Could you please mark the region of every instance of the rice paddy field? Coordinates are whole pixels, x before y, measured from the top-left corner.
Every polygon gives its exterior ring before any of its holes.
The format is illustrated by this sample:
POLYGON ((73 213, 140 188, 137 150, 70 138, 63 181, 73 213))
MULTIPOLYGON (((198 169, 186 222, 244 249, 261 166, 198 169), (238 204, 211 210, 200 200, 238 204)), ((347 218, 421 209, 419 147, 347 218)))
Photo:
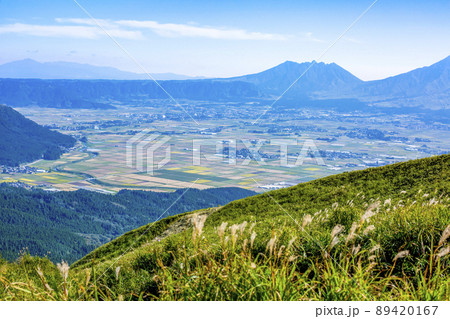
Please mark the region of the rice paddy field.
MULTIPOLYGON (((160 191, 172 191, 179 188, 204 188, 235 186, 258 191, 280 188, 347 171, 400 161, 431 156, 419 150, 423 143, 375 140, 356 138, 335 134, 340 126, 345 125, 348 129, 360 127, 359 123, 347 119, 343 125, 344 115, 331 120, 328 114, 308 119, 295 119, 288 121, 257 124, 251 127, 245 120, 228 119, 199 121, 199 123, 166 119, 162 108, 121 108, 117 110, 67 110, 20 108, 20 112, 40 124, 56 128, 63 133, 87 137, 87 143, 79 142, 75 148, 55 161, 40 160, 29 165, 48 171, 46 173, 26 174, 0 174, 0 183, 17 181, 47 189, 66 190, 87 189, 110 193, 114 193, 124 188, 160 191), (260 142, 260 150, 267 157, 253 160, 242 158, 231 159, 222 156, 222 148, 230 146, 235 141, 236 150, 248 149, 260 142), (146 144, 140 149, 137 142, 130 147, 130 139, 143 130, 149 131, 140 141, 146 144), (280 128, 298 125, 304 127, 301 132, 282 131, 280 128), (318 156, 317 150, 349 155, 345 156, 318 156), (155 147, 152 166, 147 150, 155 147), (158 118, 151 121, 142 120, 142 114, 158 118), (156 139, 145 142, 153 134, 157 134, 156 139), (165 141, 159 148, 157 142, 165 141), (302 153, 304 145, 307 152, 302 153), (286 157, 283 147, 287 150, 286 157)), ((371 127, 395 132, 398 136, 419 137, 427 140, 427 147, 436 153, 445 152, 450 138, 448 133, 434 128, 416 129, 413 122, 401 127, 388 123, 381 118, 358 120, 369 121, 371 127)))

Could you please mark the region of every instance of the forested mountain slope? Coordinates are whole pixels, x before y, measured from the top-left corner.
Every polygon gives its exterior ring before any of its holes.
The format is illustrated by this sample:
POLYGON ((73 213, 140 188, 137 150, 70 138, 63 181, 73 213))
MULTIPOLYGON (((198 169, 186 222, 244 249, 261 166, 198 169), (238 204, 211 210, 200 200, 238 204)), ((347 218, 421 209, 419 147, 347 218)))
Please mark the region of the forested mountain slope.
POLYGON ((161 218, 206 207, 214 207, 226 204, 231 201, 255 194, 254 192, 238 188, 223 188, 200 190, 190 189, 181 197, 185 190, 181 189, 171 193, 123 190, 115 195, 110 195, 82 190, 71 192, 48 192, 36 189, 32 190, 12 187, 5 184, 0 184, 0 252, 4 258, 11 260, 16 259, 23 248, 27 248, 30 254, 41 256, 47 255, 53 261, 65 260, 71 262, 75 261, 95 248, 130 230, 161 218))
POLYGON ((58 158, 63 152, 65 148, 71 147, 76 143, 73 137, 56 132, 42 126, 26 118, 18 112, 8 106, 0 105, 0 165, 16 166, 22 163, 29 162, 43 158, 53 160, 58 158))

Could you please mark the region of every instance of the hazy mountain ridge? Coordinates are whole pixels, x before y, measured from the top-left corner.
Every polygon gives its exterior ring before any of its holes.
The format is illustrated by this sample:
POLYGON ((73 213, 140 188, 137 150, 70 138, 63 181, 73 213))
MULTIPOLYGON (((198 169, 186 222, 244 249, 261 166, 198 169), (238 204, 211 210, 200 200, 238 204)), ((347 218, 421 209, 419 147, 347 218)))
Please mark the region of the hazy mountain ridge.
POLYGON ((249 82, 255 84, 258 88, 266 93, 275 94, 280 95, 303 74, 303 75, 294 85, 288 93, 294 93, 310 96, 311 93, 324 91, 331 92, 349 89, 361 84, 363 81, 341 67, 334 63, 329 64, 312 62, 297 63, 291 61, 287 61, 279 65, 259 73, 236 77, 222 80, 249 82))
POLYGON ((420 68, 395 76, 380 80, 366 82, 350 91, 344 94, 352 97, 356 97, 364 101, 369 101, 378 102, 377 104, 381 105, 390 103, 396 106, 416 106, 434 109, 445 109, 450 107, 450 55, 448 57, 432 65, 420 68))
POLYGON ((299 80, 284 94, 284 99, 297 99, 302 96, 314 99, 338 99, 347 98, 358 99, 364 102, 369 102, 374 105, 385 107, 393 106, 398 107, 420 107, 432 109, 447 109, 450 105, 450 56, 434 64, 384 79, 372 81, 363 81, 333 62, 329 64, 312 62, 298 63, 287 61, 275 67, 259 73, 232 78, 224 80, 238 80, 253 83, 264 93, 279 95, 283 93, 294 81, 299 80))
MULTIPOLYGON (((200 80, 160 81, 159 84, 176 99, 183 99, 208 101, 247 101, 251 99, 264 103, 272 101, 283 93, 300 77, 277 104, 282 106, 283 103, 296 104, 300 107, 305 106, 305 101, 329 99, 355 99, 374 106, 405 108, 412 107, 437 110, 448 109, 450 100, 450 56, 435 64, 381 80, 364 82, 335 63, 328 64, 311 62, 299 63, 288 61, 259 73, 229 78, 205 79, 200 80)), ((27 79, 0 79, 0 102, 14 106, 27 106, 32 105, 44 107, 73 108, 112 108, 107 102, 113 100, 125 102, 152 99, 168 99, 167 95, 157 84, 150 80, 49 80, 27 79)))
POLYGON ((450 56, 432 65, 420 68, 395 76, 390 77, 382 80, 370 81, 367 82, 362 86, 356 89, 356 92, 364 96, 375 96, 380 95, 380 92, 395 97, 411 96, 412 97, 424 94, 429 94, 444 93, 450 89, 450 56))
MULTIPOLYGON (((30 59, 25 59, 7 63, 0 65, 0 78, 21 78, 44 79, 97 79, 120 80, 145 80, 150 79, 148 75, 144 73, 135 73, 121 70, 111 67, 96 66, 88 64, 58 61, 59 62, 40 62, 30 59)), ((201 77, 194 77, 171 73, 150 73, 157 80, 177 80, 198 79, 201 77)))
MULTIPOLYGON (((24 79, 0 79, 0 103, 16 106, 33 106, 63 108, 114 108, 107 101, 118 100, 126 103, 133 99, 170 99, 167 95, 155 82, 148 80, 58 80, 24 79)), ((240 100, 260 95, 258 89, 250 83, 244 82, 228 82, 208 80, 190 80, 188 81, 161 81, 160 85, 176 99, 209 100, 240 100)))

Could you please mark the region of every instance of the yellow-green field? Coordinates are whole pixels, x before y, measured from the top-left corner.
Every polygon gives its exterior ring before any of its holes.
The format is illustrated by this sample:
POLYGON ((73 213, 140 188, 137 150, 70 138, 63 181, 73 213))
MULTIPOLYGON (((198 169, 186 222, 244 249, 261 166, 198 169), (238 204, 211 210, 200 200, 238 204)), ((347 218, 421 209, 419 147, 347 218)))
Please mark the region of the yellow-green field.
MULTIPOLYGON (((198 134, 199 128, 196 124, 188 122, 156 121, 135 126, 114 126, 103 129, 88 128, 75 129, 77 123, 87 123, 128 118, 130 110, 137 113, 137 109, 125 109, 101 111, 89 110, 67 110, 20 108, 20 112, 40 124, 53 124, 65 129, 60 131, 66 134, 85 135, 88 139, 86 146, 79 143, 76 149, 62 156, 59 160, 53 161, 42 160, 34 162, 32 166, 47 170, 49 173, 30 174, 0 175, 0 182, 20 181, 30 185, 65 190, 75 190, 81 188, 89 188, 112 192, 116 192, 123 188, 163 191, 171 191, 175 189, 190 187, 201 189, 232 186, 249 188, 258 191, 262 186, 283 183, 294 184, 349 170, 362 168, 362 161, 357 159, 341 159, 325 160, 325 167, 312 158, 307 158, 301 166, 293 165, 298 157, 294 154, 288 156, 289 166, 282 166, 279 159, 266 159, 262 162, 238 160, 234 163, 230 163, 216 154, 216 144, 222 140, 265 140, 279 137, 271 136, 266 133, 250 133, 244 124, 236 128, 235 121, 221 120, 220 125, 226 128, 217 135, 198 134), (137 133, 148 128, 150 133, 163 132, 177 132, 177 134, 167 134, 160 137, 170 137, 169 141, 155 151, 153 171, 146 166, 147 161, 145 148, 140 154, 143 159, 143 171, 136 169, 136 159, 132 161, 133 166, 127 166, 127 141, 134 135, 126 132, 132 129, 137 133), (194 140, 201 141, 200 158, 194 161, 194 140), (166 148, 170 145, 170 161, 158 168, 156 164, 166 157, 166 148), (346 163, 352 163, 353 167, 346 167, 346 163)), ((331 143, 316 139, 327 134, 322 132, 313 131, 307 133, 304 137, 290 136, 286 138, 299 140, 299 147, 289 151, 298 154, 301 148, 303 139, 314 140, 318 149, 324 149, 341 151, 356 150, 370 154, 389 153, 390 155, 411 156, 404 150, 407 145, 365 140, 360 141, 343 136, 331 143)), ((217 121, 210 120, 201 123, 201 131, 218 126, 217 121)), ((305 121, 309 124, 329 129, 329 122, 305 121)), ((273 154, 279 153, 279 147, 270 145, 264 151, 273 154)), ((155 109, 139 109, 139 112, 155 112, 155 109)), ((153 140, 148 145, 155 145, 153 140)), ((245 146, 241 144, 237 149, 245 146)))

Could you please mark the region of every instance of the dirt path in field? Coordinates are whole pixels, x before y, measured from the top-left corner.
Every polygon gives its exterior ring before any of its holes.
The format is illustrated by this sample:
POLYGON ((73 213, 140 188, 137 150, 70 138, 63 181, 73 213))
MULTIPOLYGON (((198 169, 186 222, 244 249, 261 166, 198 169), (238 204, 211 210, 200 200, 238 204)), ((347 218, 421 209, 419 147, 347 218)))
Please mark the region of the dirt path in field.
POLYGON ((219 207, 213 207, 215 208, 210 208, 199 211, 195 213, 183 216, 178 219, 174 222, 170 224, 168 228, 159 236, 155 237, 152 241, 158 241, 172 235, 180 233, 186 230, 191 227, 192 227, 192 219, 193 215, 199 215, 197 216, 206 215, 208 216, 214 212, 221 208, 219 207))

